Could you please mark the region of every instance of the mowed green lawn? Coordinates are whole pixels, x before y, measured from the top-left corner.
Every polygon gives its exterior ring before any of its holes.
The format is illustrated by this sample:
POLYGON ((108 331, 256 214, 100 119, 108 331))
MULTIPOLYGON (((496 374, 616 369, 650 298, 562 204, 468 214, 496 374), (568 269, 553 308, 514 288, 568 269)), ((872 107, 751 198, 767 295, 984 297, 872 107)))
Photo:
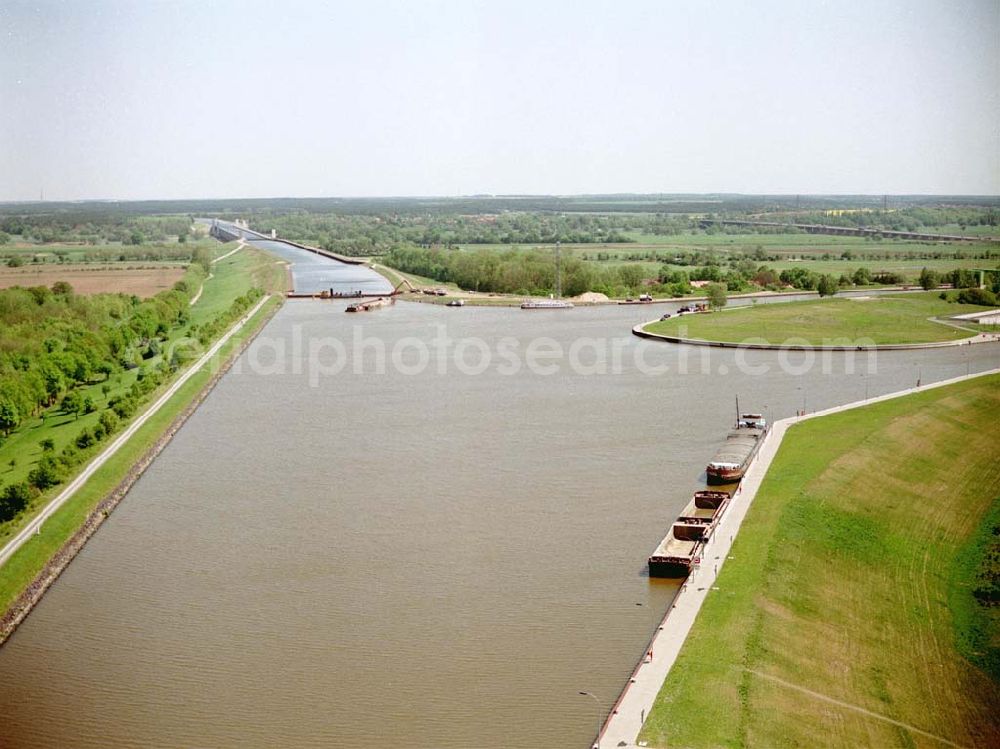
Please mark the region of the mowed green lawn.
POLYGON ((989 376, 792 426, 745 520, 727 561, 657 699, 639 739, 652 747, 937 747, 943 743, 898 724, 918 729, 963 747, 1000 746, 1000 685, 963 656, 964 652, 1000 676, 1000 617, 973 602, 967 553, 997 521, 1000 498, 1000 376, 989 376))
POLYGON ((649 332, 712 341, 824 345, 844 344, 859 345, 867 341, 877 344, 927 343, 962 339, 974 335, 974 330, 964 330, 927 319, 936 316, 947 316, 989 309, 985 307, 952 304, 940 299, 936 292, 863 298, 833 298, 735 308, 707 314, 685 315, 649 324, 644 329, 649 332))

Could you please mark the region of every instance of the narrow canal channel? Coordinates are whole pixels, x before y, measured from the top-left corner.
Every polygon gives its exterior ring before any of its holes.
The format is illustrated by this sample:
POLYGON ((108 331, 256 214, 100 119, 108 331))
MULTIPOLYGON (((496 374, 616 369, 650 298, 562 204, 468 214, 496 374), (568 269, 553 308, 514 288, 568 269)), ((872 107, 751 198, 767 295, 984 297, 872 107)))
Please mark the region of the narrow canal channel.
MULTIPOLYGON (((585 747, 595 731, 596 706, 581 690, 613 701, 675 591, 675 584, 646 577, 645 559, 704 477, 703 468, 733 420, 734 398, 775 418, 838 404, 999 365, 998 346, 879 354, 875 373, 859 357, 848 375, 842 354, 801 374, 781 371, 773 352, 748 352, 741 363, 731 351, 697 350, 635 339, 630 326, 662 312, 662 307, 607 307, 545 312, 400 303, 371 314, 345 315, 343 302, 293 301, 285 305, 0 653, 2 741, 4 747, 199 746, 585 747), (467 374, 448 361, 419 370, 421 345, 430 350, 443 333, 453 340, 481 339, 464 347, 466 364, 481 362, 481 351, 525 350, 533 339, 547 335, 566 352, 582 337, 609 342, 620 338, 621 373, 587 374, 552 356, 554 373, 500 372, 500 356, 480 374, 467 374), (328 339, 316 358, 329 371, 337 365, 338 340, 350 355, 357 336, 368 345, 336 375, 317 373, 309 361, 310 342, 328 339), (386 372, 378 373, 380 340, 386 348, 386 372), (747 374, 746 367, 770 367, 766 375, 747 374)), ((599 344, 579 351, 580 364, 594 363, 599 344)))

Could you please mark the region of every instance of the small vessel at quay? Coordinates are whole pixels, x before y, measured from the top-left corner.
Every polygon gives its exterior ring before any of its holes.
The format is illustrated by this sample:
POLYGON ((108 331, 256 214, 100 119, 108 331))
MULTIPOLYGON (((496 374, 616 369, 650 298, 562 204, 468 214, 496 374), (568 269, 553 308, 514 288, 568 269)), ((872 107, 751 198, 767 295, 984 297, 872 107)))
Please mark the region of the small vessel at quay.
POLYGON ((753 413, 738 414, 736 428, 727 435, 726 441, 718 450, 706 468, 707 480, 710 485, 737 483, 742 479, 757 453, 768 430, 767 422, 761 414, 753 413))

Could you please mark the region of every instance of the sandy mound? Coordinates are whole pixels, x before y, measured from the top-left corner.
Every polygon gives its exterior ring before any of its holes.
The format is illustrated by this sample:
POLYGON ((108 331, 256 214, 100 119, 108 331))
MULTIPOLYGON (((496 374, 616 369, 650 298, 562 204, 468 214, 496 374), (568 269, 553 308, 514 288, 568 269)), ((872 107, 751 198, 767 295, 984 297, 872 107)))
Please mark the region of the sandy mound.
POLYGON ((609 297, 603 293, 595 292, 586 292, 572 298, 572 301, 577 301, 583 303, 588 303, 605 302, 609 301, 609 297))

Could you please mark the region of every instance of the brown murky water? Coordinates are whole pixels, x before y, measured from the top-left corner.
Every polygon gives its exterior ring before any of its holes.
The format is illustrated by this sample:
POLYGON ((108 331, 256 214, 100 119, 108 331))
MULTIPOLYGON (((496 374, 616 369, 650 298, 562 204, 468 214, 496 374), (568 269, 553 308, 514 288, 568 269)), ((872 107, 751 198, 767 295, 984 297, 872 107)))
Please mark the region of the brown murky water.
MULTIPOLYGON (((553 375, 446 372, 371 374, 377 355, 369 349, 366 374, 340 373, 310 386, 308 373, 263 374, 248 365, 227 376, 0 653, 0 729, 3 747, 214 746, 585 747, 595 731, 596 705, 578 691, 592 691, 607 703, 614 699, 676 588, 645 576, 644 561, 703 477, 702 468, 729 427, 736 392, 744 405, 778 417, 859 399, 880 393, 999 365, 996 346, 879 355, 877 375, 843 374, 843 357, 834 357, 831 373, 742 375, 732 352, 710 351, 710 375, 677 373, 682 349, 630 337, 630 326, 664 310, 628 307, 539 312, 400 304, 370 315, 344 315, 342 303, 287 303, 248 354, 262 364, 281 362, 289 371, 304 360, 291 346, 298 333, 352 340, 355 329, 392 344, 407 336, 428 342, 443 324, 450 337, 480 336, 490 348, 509 335, 523 348, 534 335, 549 335, 567 348, 577 336, 623 338, 624 364, 621 375, 577 375, 564 366, 553 375), (672 372, 654 377, 640 372, 631 357, 640 348, 649 364, 671 364, 672 372)), ((755 351, 744 358, 751 365, 776 364, 776 354, 755 351)), ((415 348, 400 359, 412 365, 415 348)))

